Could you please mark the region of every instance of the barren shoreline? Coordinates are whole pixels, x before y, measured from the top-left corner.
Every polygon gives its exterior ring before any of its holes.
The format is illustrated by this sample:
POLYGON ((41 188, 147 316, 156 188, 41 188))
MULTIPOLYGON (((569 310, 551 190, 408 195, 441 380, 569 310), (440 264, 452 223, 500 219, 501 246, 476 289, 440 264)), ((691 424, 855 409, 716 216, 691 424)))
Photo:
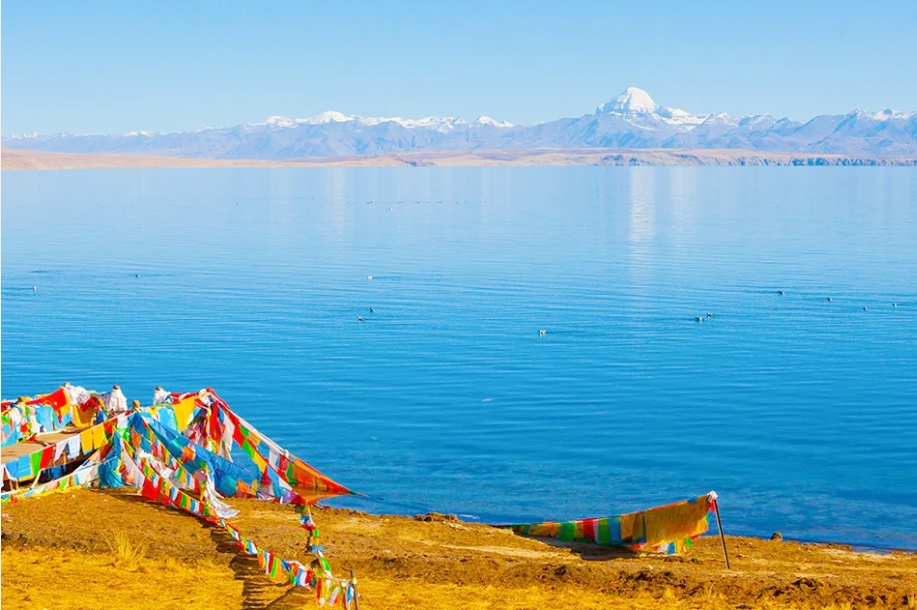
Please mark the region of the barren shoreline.
POLYGON ((276 161, 252 159, 213 159, 117 154, 89 154, 59 153, 3 148, 0 154, 3 170, 54 170, 144 168, 259 168, 282 167, 414 167, 437 166, 449 167, 470 166, 788 166, 917 166, 917 157, 879 158, 842 155, 795 153, 767 153, 758 151, 649 149, 633 150, 589 149, 570 149, 436 151, 343 157, 309 158, 276 161))
MULTIPOLYGON (((524 538, 503 530, 439 515, 416 517, 377 515, 342 509, 316 509, 313 514, 322 534, 324 551, 336 576, 348 576, 353 569, 358 577, 362 610, 385 608, 449 609, 632 608, 720 609, 917 608, 917 553, 861 553, 841 545, 782 542, 727 536, 732 569, 725 568, 718 538, 702 536, 684 556, 635 555, 626 551, 524 538)), ((289 585, 272 583, 255 559, 242 554, 230 538, 192 516, 151 503, 126 490, 75 490, 9 504, 3 509, 2 590, 4 603, 21 608, 96 608, 103 604, 115 608, 317 608, 312 594, 289 585)), ((232 521, 245 535, 287 559, 307 560, 304 536, 292 507, 253 500, 229 499, 229 503, 242 512, 232 521)))

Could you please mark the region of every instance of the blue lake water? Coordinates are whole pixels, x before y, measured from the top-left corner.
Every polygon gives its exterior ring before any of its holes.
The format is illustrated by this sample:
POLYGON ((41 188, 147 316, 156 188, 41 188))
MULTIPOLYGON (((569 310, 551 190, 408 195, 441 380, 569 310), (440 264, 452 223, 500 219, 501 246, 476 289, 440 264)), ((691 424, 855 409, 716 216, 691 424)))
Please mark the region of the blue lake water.
POLYGON ((622 513, 718 490, 726 533, 767 535, 778 529, 786 537, 917 549, 917 171, 905 168, 396 168, 149 170, 2 173, 2 396, 50 391, 67 380, 102 391, 119 382, 129 398, 149 402, 156 384, 178 392, 210 386, 266 434, 342 483, 371 497, 330 502, 377 512, 450 512, 492 522, 572 518, 622 513))

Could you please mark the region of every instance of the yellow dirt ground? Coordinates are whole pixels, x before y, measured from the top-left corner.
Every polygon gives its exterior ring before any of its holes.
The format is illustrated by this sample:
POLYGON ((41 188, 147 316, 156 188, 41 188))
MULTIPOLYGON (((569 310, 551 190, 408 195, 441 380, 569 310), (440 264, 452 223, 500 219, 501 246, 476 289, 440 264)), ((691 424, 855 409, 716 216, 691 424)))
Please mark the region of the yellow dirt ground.
MULTIPOLYGON (((860 553, 835 545, 805 545, 732 537, 728 539, 734 569, 725 570, 717 537, 701 538, 685 557, 639 556, 582 545, 554 545, 485 526, 438 516, 422 519, 394 516, 375 516, 347 510, 317 509, 313 512, 321 532, 325 553, 338 576, 358 575, 362 610, 393 608, 443 609, 664 608, 688 609, 827 608, 917 608, 917 555, 860 553)), ((29 609, 120 608, 317 608, 309 592, 270 582, 253 559, 242 554, 227 535, 192 517, 148 502, 127 491, 78 490, 5 506, 2 521, 2 599, 4 607, 29 609)), ((229 501, 242 512, 232 523, 254 541, 288 559, 306 559, 305 536, 291 507, 246 500, 229 501)))

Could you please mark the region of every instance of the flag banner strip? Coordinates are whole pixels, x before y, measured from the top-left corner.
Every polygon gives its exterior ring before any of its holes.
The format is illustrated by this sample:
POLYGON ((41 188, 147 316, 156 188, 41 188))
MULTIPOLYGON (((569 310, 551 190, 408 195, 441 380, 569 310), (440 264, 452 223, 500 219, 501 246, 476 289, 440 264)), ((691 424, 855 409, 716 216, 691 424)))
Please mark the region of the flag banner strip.
POLYGON ((714 491, 699 497, 624 515, 568 521, 502 525, 496 526, 509 529, 520 535, 552 538, 565 542, 577 542, 611 546, 629 547, 635 550, 673 553, 683 551, 693 540, 709 530, 708 513, 712 510, 716 495, 714 491))

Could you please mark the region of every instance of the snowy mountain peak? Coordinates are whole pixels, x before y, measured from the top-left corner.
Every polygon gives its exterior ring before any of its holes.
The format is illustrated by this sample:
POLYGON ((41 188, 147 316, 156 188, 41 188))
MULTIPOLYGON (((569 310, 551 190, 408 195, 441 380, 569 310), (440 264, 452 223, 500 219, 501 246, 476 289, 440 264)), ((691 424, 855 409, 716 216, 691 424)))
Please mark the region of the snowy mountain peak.
POLYGON ((597 115, 614 113, 619 114, 637 113, 642 114, 655 112, 658 106, 646 91, 635 87, 629 87, 610 101, 598 107, 596 113, 597 115))
POLYGON ((326 111, 305 119, 297 119, 297 123, 312 125, 320 125, 334 122, 336 123, 347 122, 355 119, 353 117, 347 116, 340 112, 334 111, 326 111))
POLYGON ((508 128, 513 126, 512 124, 506 121, 501 122, 487 116, 481 116, 473 122, 473 125, 480 126, 485 126, 483 125, 498 127, 508 128))
POLYGON ((355 117, 345 115, 336 111, 326 111, 308 118, 302 119, 294 119, 283 116, 271 116, 265 122, 256 124, 256 126, 264 126, 276 128, 285 128, 294 127, 298 125, 320 125, 337 122, 337 123, 351 121, 355 120, 355 117))
POLYGON ((428 129, 444 133, 450 132, 458 127, 467 125, 466 121, 461 117, 447 117, 443 118, 431 116, 419 119, 405 119, 400 117, 382 118, 362 118, 359 120, 368 125, 377 125, 387 123, 391 123, 407 129, 428 129))
POLYGON ((271 116, 266 120, 264 124, 269 126, 278 127, 287 127, 291 126, 295 124, 294 120, 287 117, 281 116, 271 116))
POLYGON ((848 116, 855 116, 861 118, 867 118, 876 121, 901 120, 907 120, 916 116, 917 116, 917 112, 904 112, 888 109, 878 112, 873 112, 858 109, 848 114, 848 116))
POLYGON ((32 139, 36 140, 39 139, 40 135, 38 132, 32 132, 30 133, 14 134, 7 136, 3 136, 3 142, 12 141, 32 139))

